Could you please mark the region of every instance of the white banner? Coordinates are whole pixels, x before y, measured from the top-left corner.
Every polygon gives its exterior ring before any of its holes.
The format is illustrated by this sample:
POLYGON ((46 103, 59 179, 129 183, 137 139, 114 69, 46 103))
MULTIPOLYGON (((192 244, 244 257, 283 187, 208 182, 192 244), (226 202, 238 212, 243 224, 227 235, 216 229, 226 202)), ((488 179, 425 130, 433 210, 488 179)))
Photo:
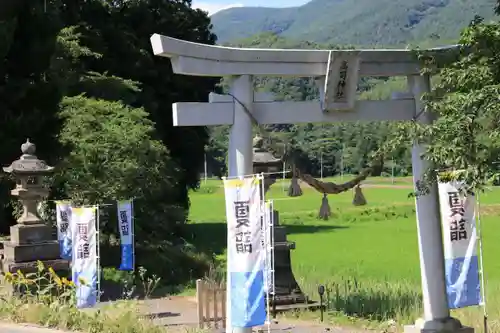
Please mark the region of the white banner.
POLYGON ((73 259, 72 270, 72 280, 76 286, 76 290, 77 308, 84 308, 93 307, 97 302, 97 275, 98 271, 97 250, 97 241, 96 218, 97 207, 87 207, 83 208, 72 208, 72 220, 71 227, 72 231, 73 247, 72 255, 73 259))
POLYGON ((62 259, 68 260, 72 260, 72 238, 70 225, 71 223, 71 203, 67 201, 56 201, 56 214, 57 234, 57 238, 59 243, 60 251, 60 255, 62 259))
POLYGON ((263 238, 261 225, 262 211, 263 207, 260 194, 262 175, 235 179, 223 179, 225 188, 226 210, 228 234, 227 256, 228 266, 228 283, 229 287, 228 304, 228 315, 231 327, 251 327, 263 325, 266 320, 266 313, 264 285, 264 274, 265 250, 262 243, 263 238))
POLYGON ((132 207, 132 200, 127 200, 125 201, 119 201, 117 204, 118 224, 120 233, 121 245, 121 259, 120 270, 130 271, 134 270, 134 237, 132 207))
POLYGON ((459 191, 463 183, 457 182, 450 182, 446 183, 439 183, 439 198, 442 224, 445 264, 446 283, 449 307, 453 309, 481 304, 481 295, 478 262, 477 251, 477 234, 475 216, 475 197, 472 195, 465 195, 459 191))
POLYGON ((266 201, 264 204, 263 229, 263 245, 265 249, 264 282, 264 289, 267 295, 268 294, 273 291, 273 284, 274 284, 272 271, 273 269, 273 262, 272 264, 273 256, 273 243, 274 221, 272 201, 266 201))

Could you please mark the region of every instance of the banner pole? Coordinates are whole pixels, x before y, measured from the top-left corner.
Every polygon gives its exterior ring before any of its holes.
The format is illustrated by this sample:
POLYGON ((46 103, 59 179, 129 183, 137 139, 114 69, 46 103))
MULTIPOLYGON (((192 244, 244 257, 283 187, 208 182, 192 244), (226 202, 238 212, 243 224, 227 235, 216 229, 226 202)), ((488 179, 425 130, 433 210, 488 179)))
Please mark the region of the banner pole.
POLYGON ((97 302, 100 303, 101 295, 101 273, 100 252, 100 210, 98 205, 94 207, 96 207, 96 239, 97 263, 96 261, 97 267, 97 275, 96 279, 97 285, 97 302))
POLYGON ((270 263, 271 258, 270 247, 270 233, 269 235, 270 229, 270 212, 268 208, 268 202, 264 200, 264 213, 263 224, 265 225, 264 229, 265 249, 266 256, 265 263, 265 270, 264 275, 265 273, 266 299, 266 306, 267 318, 266 318, 268 329, 268 333, 270 333, 271 328, 270 327, 270 278, 270 268, 271 270, 270 263))
POLYGON ((270 207, 269 209, 271 213, 270 218, 270 225, 271 233, 270 231, 271 245, 271 283, 272 289, 271 294, 272 292, 273 310, 273 318, 275 318, 276 314, 276 300, 275 277, 275 237, 274 230, 275 226, 274 213, 274 201, 270 199, 270 204, 269 202, 270 207))
POLYGON ((132 240, 132 267, 133 271, 135 271, 136 259, 135 240, 135 226, 134 207, 134 201, 135 200, 131 199, 131 224, 132 234, 131 232, 132 240))
MULTIPOLYGON (((261 203, 261 213, 262 217, 263 231, 264 235, 262 235, 264 239, 266 258, 264 265, 264 272, 265 276, 268 277, 267 270, 269 269, 268 264, 267 258, 268 254, 268 238, 269 238, 267 233, 268 229, 267 224, 268 219, 266 207, 265 192, 265 178, 264 173, 260 173, 260 183, 261 199, 260 197, 261 203)), ((270 333, 271 328, 270 327, 270 320, 269 311, 270 307, 269 296, 269 284, 266 277, 265 283, 267 284, 266 289, 266 308, 267 316, 266 320, 267 322, 268 332, 270 333)))
MULTIPOLYGON (((228 247, 227 251, 226 268, 226 325, 222 327, 232 328, 231 319, 231 300, 230 289, 231 283, 230 264, 230 260, 231 252, 228 247)), ((227 216, 227 201, 226 186, 225 184, 227 177, 223 176, 222 175, 221 179, 224 185, 224 191, 226 214, 227 216)), ((230 236, 229 227, 227 226, 227 233, 226 244, 229 245, 230 243, 230 236)), ((229 330, 232 331, 232 329, 229 330)))
POLYGON ((476 199, 476 203, 477 225, 478 232, 479 252, 480 271, 481 277, 481 292, 483 311, 483 317, 484 333, 488 333, 488 318, 486 296, 486 286, 484 270, 483 255, 483 250, 482 229, 480 213, 480 197, 478 192, 476 199))
POLYGON ((260 173, 260 179, 261 195, 261 202, 265 202, 265 192, 264 177, 264 173, 260 173))

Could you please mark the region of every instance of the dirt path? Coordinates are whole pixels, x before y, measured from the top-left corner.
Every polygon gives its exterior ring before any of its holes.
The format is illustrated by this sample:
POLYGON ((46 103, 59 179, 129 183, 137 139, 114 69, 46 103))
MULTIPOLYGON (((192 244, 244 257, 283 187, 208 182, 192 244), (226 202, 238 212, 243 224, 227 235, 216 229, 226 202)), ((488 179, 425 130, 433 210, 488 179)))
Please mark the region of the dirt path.
POLYGON ((159 325, 167 327, 197 327, 197 312, 196 301, 194 297, 173 296, 169 297, 140 301, 140 310, 159 325))
MULTIPOLYGON (((373 182, 375 183, 367 182, 362 182, 361 185, 362 188, 387 188, 408 189, 413 189, 413 185, 411 183, 405 184, 392 184, 389 182, 385 183, 381 182, 379 183, 373 182)), ((299 185, 304 188, 311 188, 311 186, 301 180, 299 180, 299 185)), ((340 185, 341 182, 336 183, 340 185)))
MULTIPOLYGON (((192 329, 197 327, 197 310, 195 297, 173 296, 165 298, 141 301, 140 306, 141 311, 157 323, 157 324, 167 328, 169 332, 186 332, 186 329, 192 329)), ((318 333, 322 332, 345 333, 361 333, 370 331, 327 326, 312 322, 284 319, 280 319, 271 324, 271 332, 302 333, 318 333)), ((268 332, 267 326, 253 328, 253 332, 268 332)), ((223 329, 213 329, 209 332, 218 333, 226 332, 223 329)))
POLYGON ((39 326, 23 324, 16 324, 0 322, 0 332, 5 333, 69 333, 65 331, 64 331, 46 328, 39 327, 39 326))
POLYGON ((412 185, 394 184, 384 184, 380 183, 378 184, 362 184, 361 187, 364 188, 392 188, 409 189, 413 189, 413 187, 412 185))

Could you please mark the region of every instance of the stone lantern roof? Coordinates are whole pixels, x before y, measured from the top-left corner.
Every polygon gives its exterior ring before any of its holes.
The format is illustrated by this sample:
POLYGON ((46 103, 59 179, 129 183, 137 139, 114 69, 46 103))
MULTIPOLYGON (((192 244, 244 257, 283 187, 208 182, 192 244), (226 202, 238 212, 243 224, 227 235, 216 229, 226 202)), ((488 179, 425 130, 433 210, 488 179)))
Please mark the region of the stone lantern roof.
POLYGON ((54 167, 48 166, 46 162, 42 160, 39 160, 35 154, 36 150, 36 144, 31 143, 28 138, 25 143, 21 145, 21 150, 23 155, 17 160, 13 162, 10 166, 3 168, 4 172, 16 174, 37 175, 51 174, 54 170, 54 167))
POLYGON ((268 151, 263 148, 263 140, 260 136, 256 136, 253 140, 253 166, 268 166, 281 165, 282 162, 281 159, 275 157, 268 151))

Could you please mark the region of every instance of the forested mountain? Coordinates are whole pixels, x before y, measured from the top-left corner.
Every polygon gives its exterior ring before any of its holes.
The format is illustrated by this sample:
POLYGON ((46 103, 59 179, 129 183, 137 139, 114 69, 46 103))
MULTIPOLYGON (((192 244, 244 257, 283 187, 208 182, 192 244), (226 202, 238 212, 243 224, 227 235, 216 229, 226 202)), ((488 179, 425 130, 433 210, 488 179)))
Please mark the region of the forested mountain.
POLYGON ((288 38, 326 43, 371 46, 396 46, 411 43, 419 43, 424 40, 445 39, 457 39, 459 33, 477 14, 488 20, 493 18, 496 0, 313 0, 301 7, 289 8, 275 8, 251 7, 231 8, 212 15, 213 32, 218 36, 218 42, 223 43, 247 37, 263 32, 272 32, 288 38))

